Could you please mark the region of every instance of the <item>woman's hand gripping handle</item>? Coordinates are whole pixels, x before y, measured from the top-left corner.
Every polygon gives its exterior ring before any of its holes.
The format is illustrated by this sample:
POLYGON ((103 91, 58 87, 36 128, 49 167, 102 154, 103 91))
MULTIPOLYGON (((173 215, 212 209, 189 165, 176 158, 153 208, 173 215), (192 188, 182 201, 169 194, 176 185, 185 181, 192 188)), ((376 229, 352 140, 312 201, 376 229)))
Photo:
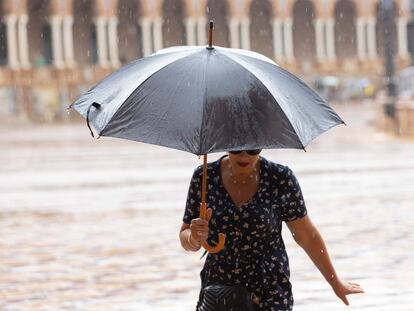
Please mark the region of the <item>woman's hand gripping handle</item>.
POLYGON ((201 238, 197 240, 201 245, 204 249, 205 249, 210 253, 217 253, 224 247, 225 241, 225 235, 221 233, 219 233, 219 240, 216 246, 210 246, 207 242, 208 234, 209 230, 208 223, 211 218, 212 214, 212 209, 206 207, 206 203, 201 203, 200 212, 200 220, 204 221, 203 224, 202 229, 200 234, 197 232, 196 234, 197 229, 196 228, 193 236, 193 229, 191 229, 191 233, 193 237, 198 235, 203 238, 201 238))

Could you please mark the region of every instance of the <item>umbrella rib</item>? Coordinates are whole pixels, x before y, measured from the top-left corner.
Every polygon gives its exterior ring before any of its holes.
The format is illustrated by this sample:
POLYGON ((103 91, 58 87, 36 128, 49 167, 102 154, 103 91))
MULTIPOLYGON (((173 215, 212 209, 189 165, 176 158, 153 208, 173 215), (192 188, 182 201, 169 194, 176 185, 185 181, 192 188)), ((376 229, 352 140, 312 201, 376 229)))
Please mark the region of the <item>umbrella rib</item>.
POLYGON ((250 57, 262 62, 273 65, 277 67, 281 67, 278 64, 271 59, 259 53, 253 51, 241 49, 229 48, 219 47, 215 47, 218 51, 222 50, 226 53, 232 54, 231 53, 239 55, 244 56, 250 57))

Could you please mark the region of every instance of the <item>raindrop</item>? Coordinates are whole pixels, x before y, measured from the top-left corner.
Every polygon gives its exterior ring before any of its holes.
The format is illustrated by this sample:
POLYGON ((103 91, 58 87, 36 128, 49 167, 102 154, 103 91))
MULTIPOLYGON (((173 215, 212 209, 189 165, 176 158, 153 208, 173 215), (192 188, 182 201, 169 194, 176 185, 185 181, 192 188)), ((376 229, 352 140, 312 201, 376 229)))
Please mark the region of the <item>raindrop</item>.
POLYGON ((321 249, 321 253, 324 253, 324 251, 325 250, 321 249))

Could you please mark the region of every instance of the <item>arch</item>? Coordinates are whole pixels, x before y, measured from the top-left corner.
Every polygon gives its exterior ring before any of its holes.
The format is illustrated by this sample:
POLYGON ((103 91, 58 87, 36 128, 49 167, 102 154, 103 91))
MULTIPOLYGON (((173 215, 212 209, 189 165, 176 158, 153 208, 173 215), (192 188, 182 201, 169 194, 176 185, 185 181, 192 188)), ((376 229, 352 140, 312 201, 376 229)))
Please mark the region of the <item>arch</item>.
MULTIPOLYGON (((280 7, 282 3, 285 7, 285 11, 287 15, 293 16, 293 12, 296 5, 299 0, 275 0, 278 1, 282 1, 278 3, 280 7)), ((313 12, 316 18, 318 16, 320 9, 317 4, 320 3, 320 0, 312 0, 308 0, 313 9, 313 12), (319 8, 319 12, 318 9, 319 8)), ((330 0, 328 1, 333 1, 331 0, 330 0)))
POLYGON ((227 1, 219 0, 209 0, 206 5, 206 12, 208 20, 214 20, 214 34, 213 41, 214 45, 226 47, 230 47, 229 30, 229 7, 227 1))
POLYGON ((313 3, 309 0, 297 0, 293 7, 293 27, 292 31, 293 33, 293 37, 294 55, 298 63, 302 65, 313 63, 315 59, 316 49, 315 32, 314 21, 316 14, 313 3))
POLYGON ((355 2, 351 0, 340 0, 336 2, 334 10, 335 28, 335 47, 336 53, 339 61, 347 59, 353 59, 357 53, 356 23, 357 13, 355 2))
POLYGON ((250 5, 249 15, 250 17, 250 38, 251 50, 258 52, 272 59, 274 54, 273 47, 273 33, 272 29, 273 13, 272 3, 268 0, 253 0, 250 5))
POLYGON ((141 14, 140 2, 133 0, 119 0, 118 5, 117 14, 118 12, 118 26, 119 48, 119 58, 122 64, 124 64, 138 58, 142 58, 142 39, 141 28, 138 22, 138 18, 141 14))
POLYGON ((166 47, 178 45, 182 45, 186 43, 186 38, 184 22, 185 14, 185 9, 184 4, 182 0, 163 0, 162 10, 163 24, 162 23, 163 42, 163 46, 166 47))
POLYGON ((97 62, 97 43, 96 32, 94 22, 94 1, 82 0, 74 0, 73 4, 74 20, 73 26, 74 42, 77 42, 74 46, 74 56, 76 61, 79 65, 81 67, 85 65, 89 65, 97 62))
MULTIPOLYGON (((384 39, 384 18, 380 3, 378 1, 376 8, 376 44, 377 52, 380 57, 384 57, 385 52, 384 45, 385 44, 384 39)), ((398 47, 397 48, 398 42, 398 38, 396 21, 398 12, 398 7, 395 5, 394 7, 392 29, 392 45, 393 53, 396 55, 398 47)))
POLYGON ((7 65, 8 61, 7 40, 7 27, 4 21, 5 12, 4 11, 4 1, 0 0, 0 66, 5 65, 7 65))
POLYGON ((51 64, 53 60, 52 53, 52 43, 51 26, 48 20, 50 15, 50 1, 46 0, 34 0, 32 1, 28 1, 27 5, 28 15, 28 22, 27 26, 30 30, 30 34, 28 37, 28 42, 30 47, 29 52, 29 58, 31 63, 36 67, 42 67, 51 64))
MULTIPOLYGON (((350 3, 351 1, 353 6, 355 18, 357 18, 363 15, 363 10, 364 12, 361 1, 355 0, 350 0, 350 3)), ((339 1, 341 0, 337 0, 337 2, 334 7, 335 10, 337 6, 339 1)))

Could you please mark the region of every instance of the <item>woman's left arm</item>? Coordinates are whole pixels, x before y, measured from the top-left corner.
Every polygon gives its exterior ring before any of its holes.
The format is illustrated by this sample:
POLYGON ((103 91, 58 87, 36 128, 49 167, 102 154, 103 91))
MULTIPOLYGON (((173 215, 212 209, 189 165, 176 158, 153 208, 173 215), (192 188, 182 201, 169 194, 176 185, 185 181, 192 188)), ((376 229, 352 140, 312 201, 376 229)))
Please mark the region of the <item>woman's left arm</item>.
POLYGON ((312 223, 308 215, 304 216, 304 217, 291 221, 286 222, 286 223, 292 234, 295 240, 306 252, 316 266, 331 286, 337 296, 347 305, 349 305, 349 303, 346 296, 350 294, 362 293, 365 291, 359 286, 361 285, 355 283, 342 281, 337 275, 331 261, 323 239, 316 227, 312 223))

